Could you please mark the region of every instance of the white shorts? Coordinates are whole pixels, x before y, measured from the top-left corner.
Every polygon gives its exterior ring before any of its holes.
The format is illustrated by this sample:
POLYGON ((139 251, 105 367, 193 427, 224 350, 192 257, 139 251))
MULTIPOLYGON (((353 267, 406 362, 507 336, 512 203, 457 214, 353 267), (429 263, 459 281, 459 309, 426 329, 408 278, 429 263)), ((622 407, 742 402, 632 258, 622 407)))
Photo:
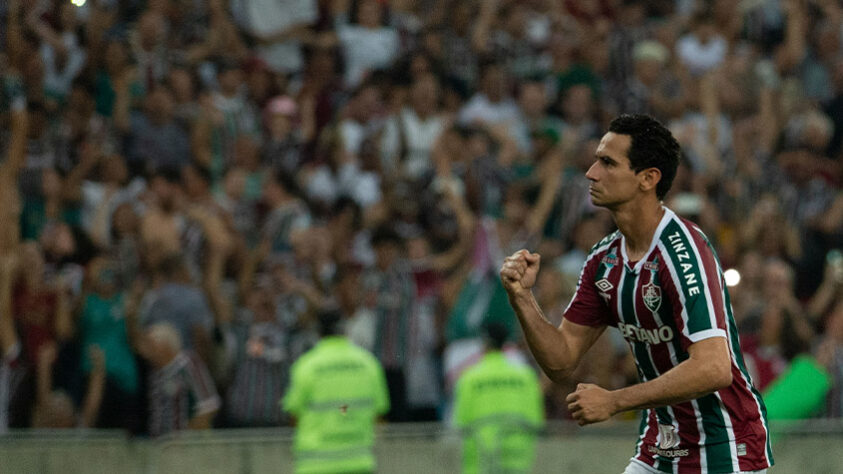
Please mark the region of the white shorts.
MULTIPOLYGON (((663 474, 662 472, 644 463, 634 459, 632 459, 622 474, 663 474)), ((767 469, 762 470, 752 471, 742 471, 738 473, 732 473, 735 474, 767 474, 767 469)))

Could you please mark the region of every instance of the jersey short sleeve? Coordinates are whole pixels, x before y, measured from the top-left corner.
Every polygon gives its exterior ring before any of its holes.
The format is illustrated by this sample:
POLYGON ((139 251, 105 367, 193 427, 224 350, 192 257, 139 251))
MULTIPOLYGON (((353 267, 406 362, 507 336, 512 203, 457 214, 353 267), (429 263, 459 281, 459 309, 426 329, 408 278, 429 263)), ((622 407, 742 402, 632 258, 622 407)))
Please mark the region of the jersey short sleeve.
POLYGON ((610 315, 608 307, 600 295, 595 282, 595 276, 600 262, 599 253, 593 252, 586 261, 581 272, 574 297, 564 312, 564 318, 577 324, 596 327, 610 324, 610 315))
POLYGON ((725 291, 715 254, 702 232, 692 225, 677 220, 669 224, 662 235, 660 246, 665 257, 665 266, 674 290, 672 297, 674 304, 682 311, 676 311, 674 316, 682 334, 683 347, 711 337, 726 337, 725 291))

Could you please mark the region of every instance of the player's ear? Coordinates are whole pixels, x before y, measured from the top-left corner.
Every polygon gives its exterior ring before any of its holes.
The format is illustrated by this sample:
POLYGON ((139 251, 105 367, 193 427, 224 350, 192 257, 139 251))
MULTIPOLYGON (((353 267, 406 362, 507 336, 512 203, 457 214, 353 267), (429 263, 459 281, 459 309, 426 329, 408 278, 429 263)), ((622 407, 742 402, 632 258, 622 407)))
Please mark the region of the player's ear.
POLYGON ((654 190, 661 179, 661 172, 657 167, 652 167, 643 170, 638 173, 639 181, 639 186, 642 191, 647 192, 651 190, 654 190))

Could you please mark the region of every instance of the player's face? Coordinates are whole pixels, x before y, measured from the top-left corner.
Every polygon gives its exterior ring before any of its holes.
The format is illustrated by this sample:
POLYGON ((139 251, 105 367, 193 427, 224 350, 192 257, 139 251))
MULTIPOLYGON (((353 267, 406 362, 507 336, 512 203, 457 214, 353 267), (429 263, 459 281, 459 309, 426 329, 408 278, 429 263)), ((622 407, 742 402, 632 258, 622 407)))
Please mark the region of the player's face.
POLYGON ((608 131, 601 140, 595 153, 595 161, 587 171, 586 176, 591 182, 589 190, 592 202, 596 206, 605 207, 611 210, 635 198, 639 187, 639 178, 637 173, 631 168, 627 153, 631 144, 631 137, 627 135, 616 134, 608 131))

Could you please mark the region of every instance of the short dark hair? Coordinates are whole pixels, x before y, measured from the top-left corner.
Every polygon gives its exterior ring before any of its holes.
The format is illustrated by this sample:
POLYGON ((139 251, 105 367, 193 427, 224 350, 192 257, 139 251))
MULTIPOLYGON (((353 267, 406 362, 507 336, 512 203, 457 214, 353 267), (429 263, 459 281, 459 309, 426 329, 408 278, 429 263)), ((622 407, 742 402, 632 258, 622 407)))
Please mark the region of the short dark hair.
POLYGON ((152 170, 150 178, 161 178, 169 183, 174 184, 179 184, 181 181, 181 170, 178 166, 165 164, 157 167, 152 170))
POLYGON ((319 310, 317 314, 317 320, 319 324, 319 331, 321 336, 324 337, 338 335, 342 333, 341 325, 342 319, 342 314, 338 308, 333 306, 327 306, 319 310))
POLYGON ((630 166, 636 173, 648 168, 656 167, 661 171, 661 178, 656 187, 656 194, 659 199, 663 199, 669 191, 676 174, 681 154, 680 145, 669 130, 657 120, 650 116, 642 114, 624 114, 617 117, 610 123, 609 132, 630 136, 631 142, 627 155, 630 162, 630 166))
POLYGON ((295 177, 291 172, 283 168, 279 167, 274 170, 272 177, 273 182, 284 190, 288 194, 296 196, 301 196, 302 194, 295 177))
POLYGON ((370 239, 372 247, 376 247, 381 245, 392 244, 401 247, 404 242, 399 233, 391 226, 387 224, 382 224, 374 230, 370 239))
POLYGON ((210 167, 196 161, 192 161, 186 165, 186 169, 188 167, 192 169, 201 180, 206 184, 210 185, 213 180, 213 174, 210 167))
POLYGON ((510 332, 508 327, 500 321, 490 321, 483 324, 482 328, 483 330, 483 334, 487 347, 494 350, 501 350, 510 336, 510 332))

